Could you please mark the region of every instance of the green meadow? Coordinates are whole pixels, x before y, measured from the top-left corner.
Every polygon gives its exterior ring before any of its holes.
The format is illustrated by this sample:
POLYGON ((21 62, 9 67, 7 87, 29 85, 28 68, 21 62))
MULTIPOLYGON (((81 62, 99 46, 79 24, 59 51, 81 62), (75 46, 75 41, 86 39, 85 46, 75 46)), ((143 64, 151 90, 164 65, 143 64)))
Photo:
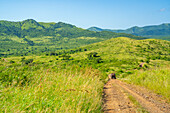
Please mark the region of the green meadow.
MULTIPOLYGON (((154 39, 138 40, 132 39, 125 37, 119 37, 88 45, 73 49, 51 51, 47 51, 39 56, 34 55, 24 56, 10 56, 6 58, 2 57, 0 59, 0 112, 70 112, 102 112, 102 94, 104 83, 108 81, 107 75, 111 73, 116 73, 117 78, 127 82, 144 86, 147 88, 169 100, 170 99, 169 95, 170 85, 168 84, 170 79, 168 75, 170 74, 169 68, 170 66, 170 42, 168 41, 154 39), (138 65, 143 64, 141 67, 138 65)), ((86 39, 92 40, 96 38, 87 37, 86 39)), ((78 39, 85 39, 82 37, 78 39)))
POLYGON ((27 64, 26 62, 21 62, 22 56, 21 58, 15 57, 17 58, 8 58, 9 62, 1 61, 1 70, 0 79, 1 83, 0 92, 0 112, 59 112, 101 112, 102 97, 101 99, 103 83, 100 79, 101 73, 97 70, 93 69, 89 67, 81 68, 75 65, 67 65, 57 62, 55 57, 34 57, 27 57, 24 59, 35 59, 32 63, 27 64))

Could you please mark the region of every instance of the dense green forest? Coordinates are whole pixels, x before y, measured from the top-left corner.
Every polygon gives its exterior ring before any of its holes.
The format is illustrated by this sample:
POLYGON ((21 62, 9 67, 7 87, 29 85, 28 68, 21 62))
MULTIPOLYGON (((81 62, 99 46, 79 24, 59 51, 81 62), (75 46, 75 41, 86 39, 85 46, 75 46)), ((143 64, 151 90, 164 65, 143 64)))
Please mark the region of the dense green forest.
POLYGON ((118 30, 104 29, 96 27, 94 27, 88 28, 88 30, 101 32, 102 31, 111 31, 117 33, 123 33, 132 34, 137 36, 141 36, 149 38, 157 39, 168 40, 170 41, 170 24, 168 23, 159 25, 148 26, 140 27, 136 26, 129 28, 125 30, 118 30))
POLYGON ((129 34, 121 33, 116 33, 108 31, 104 31, 100 32, 91 31, 80 28, 77 27, 73 25, 60 22, 56 23, 49 23, 37 22, 33 19, 29 19, 24 21, 19 22, 1 21, 0 22, 0 56, 5 56, 9 55, 22 56, 34 54, 39 54, 39 55, 45 52, 54 51, 58 50, 74 48, 93 43, 98 42, 112 38, 121 37, 127 37, 135 39, 145 39, 145 38, 129 34))

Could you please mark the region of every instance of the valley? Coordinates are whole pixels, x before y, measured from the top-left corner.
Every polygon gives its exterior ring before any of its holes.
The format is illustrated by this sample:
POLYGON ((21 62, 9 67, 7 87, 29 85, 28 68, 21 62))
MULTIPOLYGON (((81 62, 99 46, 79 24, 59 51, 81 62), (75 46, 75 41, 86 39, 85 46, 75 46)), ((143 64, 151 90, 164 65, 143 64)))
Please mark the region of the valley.
POLYGON ((115 33, 107 31, 99 32, 90 31, 85 29, 79 28, 73 25, 61 22, 56 23, 52 22, 46 23, 42 22, 38 22, 32 19, 28 19, 23 21, 18 22, 4 21, 0 21, 0 56, 28 56, 34 54, 39 55, 50 52, 58 50, 70 49, 102 41, 109 39, 123 36, 135 39, 146 39, 143 37, 141 37, 133 35, 122 33, 115 33))

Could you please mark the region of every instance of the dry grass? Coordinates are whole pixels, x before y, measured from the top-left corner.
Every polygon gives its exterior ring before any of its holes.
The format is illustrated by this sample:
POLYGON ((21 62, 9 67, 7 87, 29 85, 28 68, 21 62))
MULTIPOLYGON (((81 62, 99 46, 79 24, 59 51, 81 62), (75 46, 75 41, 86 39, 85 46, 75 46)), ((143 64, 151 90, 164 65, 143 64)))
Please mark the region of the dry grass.
POLYGON ((79 69, 75 66, 73 66, 62 70, 58 68, 52 70, 47 68, 43 67, 36 71, 36 74, 33 74, 34 78, 31 83, 26 84, 24 87, 18 86, 16 87, 14 82, 10 87, 3 88, 0 88, 0 112, 68 112, 72 113, 77 112, 100 112, 101 110, 101 105, 102 91, 103 83, 100 81, 99 72, 90 68, 83 69, 79 69))

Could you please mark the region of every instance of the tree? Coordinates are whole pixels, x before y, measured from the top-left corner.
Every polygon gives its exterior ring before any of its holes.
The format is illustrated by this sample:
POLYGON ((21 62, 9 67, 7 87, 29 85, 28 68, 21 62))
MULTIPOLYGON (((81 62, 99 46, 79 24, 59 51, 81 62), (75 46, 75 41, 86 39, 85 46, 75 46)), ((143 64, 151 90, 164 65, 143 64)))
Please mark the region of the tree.
POLYGON ((86 55, 89 57, 86 57, 90 60, 94 58, 95 57, 101 57, 96 55, 99 53, 95 52, 92 52, 86 55))
POLYGON ((101 57, 96 55, 99 53, 95 52, 90 52, 92 53, 87 54, 87 59, 95 63, 102 63, 103 62, 101 58, 99 58, 101 57))

